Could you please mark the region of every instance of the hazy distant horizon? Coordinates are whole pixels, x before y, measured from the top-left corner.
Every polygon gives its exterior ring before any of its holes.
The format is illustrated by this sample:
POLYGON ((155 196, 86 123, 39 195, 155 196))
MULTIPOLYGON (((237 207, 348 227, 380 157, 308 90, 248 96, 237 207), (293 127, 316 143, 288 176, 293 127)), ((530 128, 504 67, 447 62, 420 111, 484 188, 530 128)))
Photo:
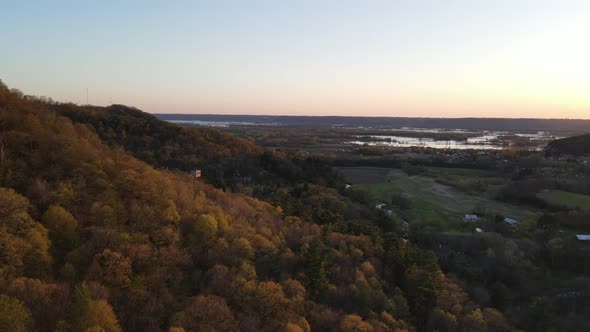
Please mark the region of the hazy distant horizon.
MULTIPOLYGON (((181 115, 219 116, 249 116, 272 117, 340 117, 377 118, 392 118, 415 119, 483 119, 530 120, 547 120, 590 121, 590 117, 586 118, 582 118, 536 117, 497 117, 475 116, 406 116, 393 114, 387 115, 366 115, 354 114, 350 115, 342 114, 322 114, 268 113, 224 113, 190 112, 183 113, 175 112, 152 112, 137 106, 129 104, 116 103, 98 104, 88 103, 88 105, 102 107, 107 107, 117 105, 128 107, 136 108, 141 111, 154 115, 166 115, 170 116, 181 115)), ((15 89, 19 90, 25 95, 40 97, 50 98, 55 101, 61 103, 67 103, 71 102, 80 105, 87 105, 83 102, 75 102, 68 100, 57 100, 51 96, 33 94, 8 84, 0 76, 0 81, 7 85, 11 89, 15 89)))
POLYGON ((349 118, 389 118, 412 119, 478 119, 485 120, 487 119, 492 120, 496 119, 515 120, 545 120, 590 121, 590 118, 556 118, 522 117, 480 117, 476 116, 454 117, 419 116, 408 116, 386 115, 326 115, 286 114, 265 114, 243 113, 244 114, 236 113, 168 113, 148 112, 148 113, 156 116, 160 115, 173 116, 177 115, 180 116, 190 115, 205 116, 243 116, 266 117, 323 117, 327 118, 331 117, 338 118, 336 117, 349 118))
POLYGON ((544 132, 566 132, 579 134, 590 133, 590 120, 574 119, 503 118, 476 118, 472 117, 464 118, 390 117, 344 116, 305 116, 297 115, 289 116, 281 115, 277 116, 265 115, 233 115, 211 114, 153 114, 159 119, 180 124, 210 126, 218 127, 237 126, 286 126, 359 128, 394 129, 412 128, 417 129, 466 130, 509 131, 544 132))

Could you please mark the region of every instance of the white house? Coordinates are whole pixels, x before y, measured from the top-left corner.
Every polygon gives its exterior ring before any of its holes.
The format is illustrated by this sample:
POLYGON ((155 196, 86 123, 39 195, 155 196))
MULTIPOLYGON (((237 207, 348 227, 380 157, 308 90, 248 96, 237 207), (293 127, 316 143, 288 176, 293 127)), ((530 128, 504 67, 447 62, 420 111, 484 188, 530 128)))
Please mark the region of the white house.
POLYGON ((464 221, 467 222, 476 222, 480 219, 479 218, 477 215, 473 214, 466 214, 464 218, 464 221))

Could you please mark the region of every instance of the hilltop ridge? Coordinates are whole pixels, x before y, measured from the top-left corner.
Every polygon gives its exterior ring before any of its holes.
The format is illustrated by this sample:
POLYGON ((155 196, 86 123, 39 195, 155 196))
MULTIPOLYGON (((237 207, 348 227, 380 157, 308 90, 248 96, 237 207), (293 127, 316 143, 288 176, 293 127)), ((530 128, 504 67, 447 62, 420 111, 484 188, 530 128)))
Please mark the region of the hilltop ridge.
POLYGON ((545 156, 550 157, 558 158, 561 156, 570 155, 568 156, 579 157, 590 155, 590 134, 585 134, 583 135, 569 137, 552 141, 544 148, 545 156))
POLYGON ((227 158, 238 155, 262 154, 262 149, 249 141, 212 128, 187 128, 163 121, 150 114, 135 108, 122 105, 112 105, 108 107, 80 106, 69 104, 59 104, 54 107, 57 112, 68 117, 75 122, 91 125, 102 140, 111 145, 119 145, 138 158, 158 167, 163 167, 188 171, 209 159, 227 158))

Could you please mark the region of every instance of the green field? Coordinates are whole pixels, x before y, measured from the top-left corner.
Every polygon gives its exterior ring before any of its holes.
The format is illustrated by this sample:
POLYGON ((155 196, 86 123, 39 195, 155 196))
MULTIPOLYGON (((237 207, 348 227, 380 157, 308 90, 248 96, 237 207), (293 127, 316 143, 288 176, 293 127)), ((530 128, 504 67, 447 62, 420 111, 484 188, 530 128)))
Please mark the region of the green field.
POLYGON ((367 167, 338 167, 337 170, 340 171, 351 184, 375 184, 383 182, 387 177, 391 170, 392 169, 387 168, 367 167))
POLYGON ((564 206, 570 208, 590 209, 590 196, 557 190, 545 190, 538 193, 537 196, 538 197, 546 202, 547 204, 557 206, 564 206))
POLYGON ((427 172, 429 175, 440 176, 455 176, 478 177, 489 177, 493 175, 491 171, 479 169, 460 168, 444 167, 426 167, 427 172))
MULTIPOLYGON (((519 220, 530 218, 536 215, 534 211, 493 200, 484 193, 474 195, 463 192, 449 186, 436 182, 434 178, 422 175, 410 176, 399 169, 376 168, 366 167, 342 167, 337 169, 342 172, 349 182, 353 184, 353 189, 365 191, 372 202, 390 202, 393 194, 402 193, 411 200, 411 208, 401 211, 401 216, 409 222, 420 221, 438 225, 447 230, 459 230, 463 225, 463 217, 465 213, 470 213, 477 207, 483 207, 490 215, 499 214, 519 220)), ((479 170, 474 170, 471 176, 476 180, 480 174, 479 170)), ((432 166, 428 172, 444 172, 448 169, 438 170, 432 166)), ((464 177, 470 172, 465 172, 460 169, 451 169, 455 172, 460 172, 464 177)))

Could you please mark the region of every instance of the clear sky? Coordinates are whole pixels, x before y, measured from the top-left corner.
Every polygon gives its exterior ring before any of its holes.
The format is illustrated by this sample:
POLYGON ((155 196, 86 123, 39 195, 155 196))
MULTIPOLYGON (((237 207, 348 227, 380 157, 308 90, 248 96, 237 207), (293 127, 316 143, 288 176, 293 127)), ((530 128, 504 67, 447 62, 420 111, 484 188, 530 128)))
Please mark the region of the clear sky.
POLYGON ((215 113, 459 117, 525 117, 590 118, 590 1, 494 0, 324 1, 320 0, 216 1, 0 1, 0 79, 27 94, 48 96, 60 101, 86 103, 86 87, 89 91, 89 103, 101 105, 119 103, 131 105, 152 113, 215 113))

